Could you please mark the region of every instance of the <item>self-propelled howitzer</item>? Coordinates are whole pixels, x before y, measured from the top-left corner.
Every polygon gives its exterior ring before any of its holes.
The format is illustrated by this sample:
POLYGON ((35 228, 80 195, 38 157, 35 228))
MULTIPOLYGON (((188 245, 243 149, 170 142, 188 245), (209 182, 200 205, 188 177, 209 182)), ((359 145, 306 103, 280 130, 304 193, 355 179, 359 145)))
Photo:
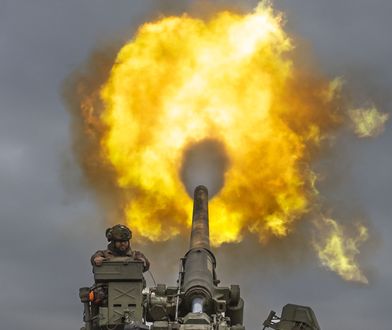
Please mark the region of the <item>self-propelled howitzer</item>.
POLYGON ((167 288, 162 284, 150 290, 151 294, 148 305, 147 320, 153 322, 153 329, 167 329, 178 328, 182 330, 190 329, 199 330, 205 329, 236 330, 244 330, 243 321, 243 313, 244 303, 240 295, 239 285, 232 285, 228 287, 222 287, 218 286, 220 282, 217 278, 216 271, 216 259, 210 248, 209 235, 208 200, 208 192, 206 187, 198 186, 194 193, 194 202, 190 248, 181 261, 177 288, 167 288), (165 316, 164 310, 168 311, 165 316), (175 299, 172 299, 174 293, 175 299))
MULTIPOLYGON (((244 302, 240 295, 240 289, 238 285, 232 285, 228 287, 220 287, 216 272, 216 259, 210 248, 209 233, 208 200, 208 192, 206 187, 200 185, 195 189, 190 248, 181 260, 177 286, 168 286, 161 284, 146 290, 143 275, 143 266, 141 262, 128 257, 117 257, 104 261, 101 266, 93 266, 94 286, 81 288, 79 292, 81 300, 84 305, 84 327, 80 330, 102 330, 107 329, 124 330, 131 329, 174 330, 245 330, 243 323, 244 302)), ((318 323, 310 307, 288 304, 283 309, 280 317, 276 316, 275 312, 271 312, 263 324, 264 328, 271 328, 277 330, 320 330, 318 323)))

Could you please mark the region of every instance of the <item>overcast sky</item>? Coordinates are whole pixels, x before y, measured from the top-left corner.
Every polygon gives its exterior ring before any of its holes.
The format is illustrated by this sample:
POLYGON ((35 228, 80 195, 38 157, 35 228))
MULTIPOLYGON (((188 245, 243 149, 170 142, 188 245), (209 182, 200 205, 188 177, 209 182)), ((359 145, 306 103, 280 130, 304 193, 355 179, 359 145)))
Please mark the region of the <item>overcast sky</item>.
MULTIPOLYGON (((103 216, 88 191, 80 183, 80 172, 70 149, 69 117, 61 98, 61 86, 65 78, 86 59, 90 52, 101 45, 130 38, 138 25, 160 13, 180 13, 195 3, 191 1, 105 0, 0 0, 0 274, 0 329, 62 330, 77 329, 81 326, 82 308, 78 298, 78 288, 91 283, 90 255, 97 249, 105 246, 103 216)), ((260 325, 271 308, 279 312, 283 305, 289 302, 313 306, 322 329, 391 330, 392 265, 391 260, 392 236, 392 129, 390 121, 383 135, 376 139, 358 140, 347 134, 333 153, 336 178, 325 184, 324 192, 332 205, 348 205, 360 209, 369 222, 372 238, 364 249, 361 260, 371 284, 364 286, 344 282, 335 274, 320 267, 316 258, 309 257, 306 262, 297 262, 301 257, 300 251, 292 258, 279 262, 256 252, 244 258, 244 251, 263 249, 251 238, 241 245, 224 247, 216 252, 218 260, 218 272, 224 284, 239 283, 246 303, 245 321, 248 329, 261 329, 260 325)), ((287 12, 287 30, 303 39, 314 54, 323 71, 329 76, 344 76, 357 102, 372 102, 385 112, 392 112, 392 41, 392 2, 388 0, 290 0, 274 2, 277 8, 287 12)), ((180 239, 158 249, 153 246, 139 247, 152 259, 152 271, 159 282, 168 281, 174 286, 178 259, 185 251, 186 240, 180 239)), ((222 4, 239 3, 242 9, 252 8, 257 1, 218 1, 222 4)))

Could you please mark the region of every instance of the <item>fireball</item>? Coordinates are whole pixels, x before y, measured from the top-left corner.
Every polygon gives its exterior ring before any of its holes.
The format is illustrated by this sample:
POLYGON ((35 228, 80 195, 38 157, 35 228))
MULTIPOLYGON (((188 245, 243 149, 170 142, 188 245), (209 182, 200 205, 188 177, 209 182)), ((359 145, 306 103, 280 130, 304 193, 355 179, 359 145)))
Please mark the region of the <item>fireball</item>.
MULTIPOLYGON (((190 184, 180 175, 190 149, 210 142, 219 147, 227 163, 222 171, 223 183, 210 202, 210 236, 213 245, 241 241, 246 233, 256 234, 265 245, 271 237, 284 237, 294 232, 297 223, 314 210, 318 198, 317 175, 312 169, 312 165, 325 144, 344 121, 340 78, 330 81, 316 70, 295 62, 294 42, 284 31, 282 14, 275 12, 269 5, 261 4, 252 12, 247 14, 220 11, 207 21, 189 16, 167 17, 142 25, 131 40, 120 49, 108 76, 99 90, 87 86, 93 82, 86 80, 80 93, 85 96, 80 105, 83 136, 92 144, 85 149, 82 163, 89 175, 101 179, 99 174, 110 171, 110 175, 99 183, 101 191, 109 185, 115 186, 121 214, 111 214, 111 222, 127 222, 138 235, 153 241, 168 240, 177 235, 188 232, 191 219, 192 201, 188 194, 190 184)), ((331 220, 325 230, 324 246, 317 246, 321 262, 347 279, 364 282, 364 276, 354 264, 355 250, 346 248, 338 239, 344 241, 343 230, 331 220)), ((361 229, 360 239, 354 241, 360 243, 366 238, 361 229)), ((210 182, 196 182, 208 186, 210 182)), ((387 120, 381 117, 377 123, 387 120)))

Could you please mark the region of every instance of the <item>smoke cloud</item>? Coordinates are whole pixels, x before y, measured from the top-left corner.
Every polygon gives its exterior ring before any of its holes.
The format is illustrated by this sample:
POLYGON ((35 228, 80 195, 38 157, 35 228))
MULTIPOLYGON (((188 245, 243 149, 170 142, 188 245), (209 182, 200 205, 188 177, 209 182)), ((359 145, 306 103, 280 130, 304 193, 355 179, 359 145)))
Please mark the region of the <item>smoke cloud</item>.
POLYGON ((224 145, 219 141, 208 139, 199 142, 188 147, 184 152, 183 161, 180 172, 182 181, 184 182, 188 193, 193 199, 193 192, 197 185, 203 185, 207 187, 209 191, 209 196, 210 200, 215 194, 217 194, 224 184, 224 175, 229 165, 229 160, 225 151, 224 145))
POLYGON ((101 87, 107 80, 112 67, 119 47, 113 46, 107 46, 94 50, 84 64, 78 68, 64 81, 62 91, 63 99, 65 103, 71 119, 71 130, 72 148, 76 159, 79 164, 83 174, 82 178, 83 184, 89 187, 104 211, 108 222, 123 218, 123 199, 124 193, 116 184, 116 176, 114 168, 105 159, 104 155, 99 151, 101 141, 106 131, 105 125, 99 120, 103 107, 99 92, 101 87))

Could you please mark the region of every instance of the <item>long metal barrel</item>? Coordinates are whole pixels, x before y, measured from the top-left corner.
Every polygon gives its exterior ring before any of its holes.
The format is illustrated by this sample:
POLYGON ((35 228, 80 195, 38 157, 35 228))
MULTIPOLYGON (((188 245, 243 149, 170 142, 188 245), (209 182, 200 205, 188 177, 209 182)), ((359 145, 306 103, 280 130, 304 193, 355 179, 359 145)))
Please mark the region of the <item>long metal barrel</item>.
POLYGON ((208 191, 206 187, 201 185, 195 188, 194 195, 193 215, 192 224, 192 228, 190 244, 190 249, 199 248, 210 249, 209 234, 209 228, 208 205, 208 191))
POLYGON ((194 202, 192 226, 190 245, 190 249, 185 256, 184 267, 184 274, 183 289, 185 293, 185 300, 188 310, 194 312, 201 312, 209 309, 214 290, 214 277, 216 264, 214 256, 210 250, 209 235, 208 206, 208 191, 206 187, 202 186, 198 186, 195 190, 194 195, 194 202))

